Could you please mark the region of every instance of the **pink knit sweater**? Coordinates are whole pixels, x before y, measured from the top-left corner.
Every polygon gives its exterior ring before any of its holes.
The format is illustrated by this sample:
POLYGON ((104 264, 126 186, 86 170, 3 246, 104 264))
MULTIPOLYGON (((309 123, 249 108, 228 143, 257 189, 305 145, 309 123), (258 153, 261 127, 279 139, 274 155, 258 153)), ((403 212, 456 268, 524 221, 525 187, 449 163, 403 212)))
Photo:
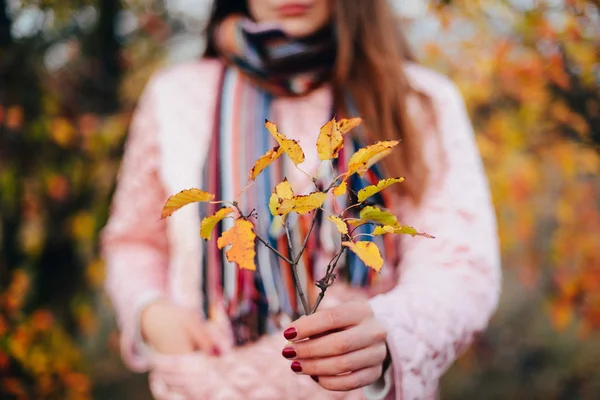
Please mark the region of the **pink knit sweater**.
MULTIPOLYGON (((159 220, 161 208, 168 196, 186 188, 202 186, 200 175, 214 121, 218 79, 222 66, 218 61, 201 60, 161 71, 152 78, 142 97, 133 121, 108 224, 102 234, 102 248, 107 270, 106 288, 115 309, 121 331, 122 356, 126 364, 135 371, 150 370, 151 389, 157 399, 291 399, 353 399, 383 397, 390 399, 423 399, 436 397, 439 378, 469 344, 476 333, 484 329, 497 305, 500 287, 500 272, 495 216, 486 179, 469 120, 460 94, 448 79, 423 67, 411 64, 406 67, 408 78, 415 89, 431 97, 437 116, 437 132, 421 120, 417 102, 409 102, 410 109, 424 137, 426 156, 433 178, 422 203, 417 207, 406 200, 398 199, 394 210, 402 222, 434 235, 436 239, 402 237, 402 260, 395 275, 391 266, 385 267, 381 285, 368 293, 337 282, 326 297, 329 304, 362 297, 370 302, 376 316, 388 329, 388 342, 393 361, 383 390, 372 388, 345 393, 327 392, 307 377, 294 374, 280 353, 286 342, 282 335, 267 336, 258 342, 239 348, 231 347, 231 339, 224 339, 230 351, 219 357, 204 354, 168 355, 143 350, 137 330, 140 309, 155 298, 166 297, 185 307, 200 310, 200 270, 201 248, 198 209, 192 205, 185 207, 166 220, 159 220)), ((320 127, 328 118, 332 99, 329 88, 324 87, 301 99, 281 98, 273 103, 274 118, 283 133, 305 144, 314 143, 320 127)), ((304 170, 316 169, 317 157, 308 153, 304 170)), ((227 332, 228 326, 225 318, 213 323, 222 332, 227 332)), ((290 178, 296 188, 306 183, 302 175, 290 178)))

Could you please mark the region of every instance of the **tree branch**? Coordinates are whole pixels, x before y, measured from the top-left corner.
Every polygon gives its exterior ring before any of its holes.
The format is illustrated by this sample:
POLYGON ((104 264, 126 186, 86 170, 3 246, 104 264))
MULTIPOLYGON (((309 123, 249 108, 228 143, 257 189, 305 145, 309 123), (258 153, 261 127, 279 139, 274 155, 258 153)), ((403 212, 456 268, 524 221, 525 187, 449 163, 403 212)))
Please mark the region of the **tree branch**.
POLYGON ((272 251, 280 258, 284 261, 291 265, 294 263, 289 259, 289 258, 285 256, 267 242, 260 236, 255 232, 256 238, 260 241, 268 248, 272 251))
POLYGON ((315 210, 311 224, 308 231, 298 255, 295 260, 295 264, 299 263, 304 251, 305 251, 307 244, 313 229, 316 223, 317 217, 317 211, 315 210))
POLYGON ((287 220, 285 222, 285 229, 288 247, 289 254, 290 258, 295 260, 295 262, 290 262, 290 264, 294 277, 297 292, 302 304, 304 311, 305 315, 309 315, 310 310, 306 296, 303 291, 298 272, 298 266, 299 258, 295 259, 293 253, 293 247, 289 228, 287 220))
POLYGON ((328 287, 332 285, 335 281, 336 275, 333 273, 336 267, 339 260, 346 249, 346 247, 342 247, 342 248, 332 259, 329 264, 327 268, 326 275, 321 280, 317 281, 316 286, 320 288, 321 290, 313 307, 311 310, 309 315, 314 314, 317 310, 323 298, 328 287))

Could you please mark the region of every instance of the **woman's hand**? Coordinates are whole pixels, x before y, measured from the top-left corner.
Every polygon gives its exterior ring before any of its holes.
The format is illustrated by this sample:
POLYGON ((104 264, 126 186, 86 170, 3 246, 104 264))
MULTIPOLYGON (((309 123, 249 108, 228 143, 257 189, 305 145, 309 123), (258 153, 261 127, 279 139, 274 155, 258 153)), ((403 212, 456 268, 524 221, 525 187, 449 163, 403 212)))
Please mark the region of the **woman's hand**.
POLYGON ((220 355, 220 349, 213 339, 208 326, 196 313, 165 300, 161 300, 151 304, 144 309, 141 314, 140 327, 143 340, 157 352, 165 354, 183 354, 199 350, 214 355, 220 355))
POLYGON ((384 362, 388 355, 386 343, 387 331, 374 317, 373 311, 368 303, 354 301, 323 310, 309 316, 303 316, 285 330, 284 335, 291 342, 282 352, 283 356, 293 361, 291 367, 294 372, 309 375, 324 388, 335 391, 348 391, 372 384, 382 376, 384 362))

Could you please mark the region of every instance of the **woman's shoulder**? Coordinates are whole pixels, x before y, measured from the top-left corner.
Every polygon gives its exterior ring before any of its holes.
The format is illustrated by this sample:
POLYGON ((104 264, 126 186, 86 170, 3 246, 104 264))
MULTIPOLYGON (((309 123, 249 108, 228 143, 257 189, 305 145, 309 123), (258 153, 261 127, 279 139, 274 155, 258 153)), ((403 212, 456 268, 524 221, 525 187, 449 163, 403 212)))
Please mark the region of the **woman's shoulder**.
POLYGON ((406 76, 411 86, 417 91, 432 99, 434 103, 455 102, 462 102, 462 95, 453 81, 446 76, 434 70, 416 63, 406 63, 404 68, 406 76))
POLYGON ((163 98, 168 95, 173 95, 179 98, 183 98, 200 94, 211 97, 216 94, 223 65, 219 60, 202 58, 194 60, 164 67, 154 72, 147 84, 146 90, 163 98))

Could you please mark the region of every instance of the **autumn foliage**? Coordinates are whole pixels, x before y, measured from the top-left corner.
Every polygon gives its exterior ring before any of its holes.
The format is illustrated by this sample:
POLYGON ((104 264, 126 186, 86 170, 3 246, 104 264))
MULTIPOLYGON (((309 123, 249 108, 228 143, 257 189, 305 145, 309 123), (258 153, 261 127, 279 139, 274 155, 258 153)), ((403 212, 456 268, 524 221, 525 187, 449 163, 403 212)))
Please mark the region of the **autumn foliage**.
MULTIPOLYGON (((391 153, 399 141, 383 141, 361 148, 350 157, 346 171, 336 177, 321 190, 317 184, 318 177, 310 177, 315 185, 315 191, 308 194, 295 194, 291 184, 286 178, 276 185, 269 200, 269 209, 275 220, 287 233, 289 254, 285 256, 257 234, 251 221, 256 215, 254 211, 244 214, 235 199, 214 201, 214 195, 195 188, 186 189, 170 197, 163 208, 162 217, 168 217, 180 208, 192 203, 209 202, 226 205, 215 213, 204 218, 201 223, 201 236, 208 241, 216 224, 224 218, 235 218, 235 224, 218 238, 217 244, 219 249, 228 248, 225 252, 228 261, 236 263, 240 269, 256 270, 255 259, 256 253, 255 248, 257 239, 289 265, 296 277, 298 263, 317 219, 316 209, 330 215, 326 219, 334 224, 341 236, 341 246, 328 265, 326 275, 315 284, 322 290, 314 305, 309 305, 298 279, 295 279, 297 293, 302 302, 305 314, 315 313, 327 289, 335 280, 335 268, 345 250, 352 251, 368 266, 379 272, 385 263, 376 243, 358 240, 360 236, 373 236, 391 234, 419 235, 431 238, 428 234, 418 232, 415 228, 400 225, 395 216, 385 209, 374 206, 362 206, 367 199, 394 184, 402 183, 404 178, 381 179, 377 184, 368 186, 355 193, 358 200, 337 214, 322 207, 329 193, 335 197, 346 195, 348 190, 347 180, 354 174, 363 175, 371 166, 391 153), (286 218, 289 213, 306 214, 313 212, 312 222, 303 246, 295 251, 289 239, 289 228, 286 218), (373 234, 354 233, 358 227, 366 224, 377 225, 373 234), (358 219, 346 216, 347 210, 362 207, 358 219)), ((260 173, 285 153, 296 167, 305 160, 304 151, 297 141, 288 138, 278 130, 274 123, 266 121, 265 126, 278 143, 276 147, 269 150, 257 160, 250 172, 247 190, 260 173)), ((344 136, 362 122, 360 118, 338 120, 334 118, 321 127, 315 148, 322 163, 336 159, 344 144, 344 136)))

